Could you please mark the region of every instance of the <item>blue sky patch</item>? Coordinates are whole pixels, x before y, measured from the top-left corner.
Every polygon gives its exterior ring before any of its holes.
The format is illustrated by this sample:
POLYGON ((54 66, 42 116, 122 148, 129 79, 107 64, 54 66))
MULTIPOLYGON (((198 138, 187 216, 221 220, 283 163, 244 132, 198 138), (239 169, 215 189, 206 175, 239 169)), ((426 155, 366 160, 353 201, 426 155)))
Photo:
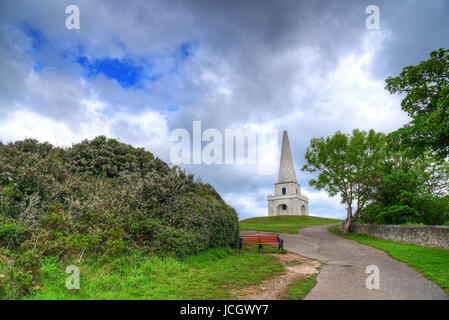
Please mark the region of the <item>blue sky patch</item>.
POLYGON ((93 61, 88 60, 85 56, 79 56, 76 61, 87 71, 87 76, 94 76, 100 73, 104 74, 106 77, 117 80, 121 86, 125 88, 137 85, 140 80, 142 76, 143 67, 134 64, 129 60, 123 60, 107 58, 93 60, 93 61))
POLYGON ((184 42, 179 46, 173 54, 174 63, 170 71, 173 73, 177 73, 181 64, 183 64, 188 58, 192 56, 192 44, 188 42, 184 42))
POLYGON ((167 105, 163 108, 167 111, 170 112, 177 112, 179 110, 179 106, 175 105, 167 105))
POLYGON ((31 40, 31 43, 34 50, 40 50, 45 42, 45 38, 43 34, 37 29, 32 26, 27 22, 20 24, 20 27, 28 38, 31 40))
POLYGON ((33 66, 33 70, 36 72, 40 72, 43 68, 43 65, 41 63, 37 62, 35 62, 33 66))
MULTIPOLYGON (((94 77, 101 74, 111 79, 115 79, 123 88, 135 87, 140 88, 141 80, 156 81, 168 74, 177 74, 182 64, 192 56, 192 43, 188 42, 184 42, 179 45, 170 53, 166 57, 171 59, 171 65, 168 70, 164 71, 159 70, 153 65, 155 62, 151 57, 138 59, 142 63, 136 63, 134 59, 129 58, 125 59, 111 58, 89 59, 86 54, 84 46, 79 46, 77 50, 65 49, 57 54, 64 59, 74 61, 83 67, 83 75, 86 77, 94 77)), ((24 22, 19 26, 25 35, 30 39, 31 47, 25 50, 26 54, 32 56, 35 61, 33 67, 34 72, 39 72, 47 66, 39 57, 40 53, 49 45, 43 33, 28 22, 24 22)), ((123 43, 117 43, 125 50, 123 43)))
POLYGON ((181 43, 180 49, 181 57, 183 61, 187 59, 192 53, 191 50, 191 44, 189 43, 183 43, 182 45, 181 43))
POLYGON ((23 48, 23 52, 28 55, 34 60, 33 69, 36 72, 40 72, 44 67, 44 65, 40 59, 39 55, 43 47, 47 44, 46 39, 42 32, 27 22, 25 22, 18 25, 18 26, 25 36, 29 39, 31 46, 26 46, 28 47, 23 48))
MULTIPOLYGON (((80 54, 76 59, 76 62, 84 68, 86 72, 86 76, 90 77, 95 76, 101 73, 109 78, 117 80, 121 86, 125 88, 132 87, 138 87, 141 79, 152 81, 157 81, 165 75, 160 72, 150 73, 155 70, 151 60, 144 59, 145 63, 144 65, 134 64, 132 60, 128 59, 106 58, 89 60, 88 58, 81 53, 84 52, 84 48, 80 48, 80 54)), ((191 44, 186 42, 181 44, 171 55, 173 63, 169 72, 172 73, 177 73, 180 66, 183 63, 192 55, 192 48, 191 44)), ((68 54, 64 52, 64 57, 68 57, 68 54)))

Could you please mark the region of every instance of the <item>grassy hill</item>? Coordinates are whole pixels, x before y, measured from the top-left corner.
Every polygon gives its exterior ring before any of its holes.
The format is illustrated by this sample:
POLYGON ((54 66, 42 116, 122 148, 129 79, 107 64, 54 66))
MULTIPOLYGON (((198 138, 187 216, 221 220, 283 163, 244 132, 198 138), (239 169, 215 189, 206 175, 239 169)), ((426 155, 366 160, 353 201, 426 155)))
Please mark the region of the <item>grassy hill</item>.
POLYGON ((90 141, 86 140, 69 148, 60 148, 31 139, 6 144, 0 143, 0 298, 16 298, 39 291, 45 281, 47 265, 64 270, 68 264, 81 265, 98 261, 106 265, 109 260, 130 255, 172 257, 177 259, 218 247, 236 247, 238 243, 238 219, 235 210, 226 204, 212 186, 204 183, 176 167, 171 167, 142 148, 136 148, 113 139, 100 136, 90 141))
POLYGON ((317 217, 313 216, 272 216, 270 217, 258 217, 246 219, 239 222, 240 230, 248 230, 267 231, 285 233, 297 233, 300 228, 343 222, 341 220, 317 217))

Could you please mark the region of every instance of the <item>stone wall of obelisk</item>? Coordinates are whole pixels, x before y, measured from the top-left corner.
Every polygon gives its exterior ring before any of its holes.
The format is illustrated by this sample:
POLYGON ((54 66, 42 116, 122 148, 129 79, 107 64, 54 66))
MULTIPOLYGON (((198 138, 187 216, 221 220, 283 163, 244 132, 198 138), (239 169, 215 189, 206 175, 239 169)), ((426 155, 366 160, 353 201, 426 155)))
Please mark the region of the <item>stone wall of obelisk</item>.
POLYGON ((267 197, 268 203, 268 216, 285 215, 308 215, 309 211, 308 206, 308 199, 301 194, 300 186, 297 182, 294 166, 293 158, 288 137, 287 131, 283 131, 281 155, 279 170, 278 181, 275 185, 275 194, 267 197))

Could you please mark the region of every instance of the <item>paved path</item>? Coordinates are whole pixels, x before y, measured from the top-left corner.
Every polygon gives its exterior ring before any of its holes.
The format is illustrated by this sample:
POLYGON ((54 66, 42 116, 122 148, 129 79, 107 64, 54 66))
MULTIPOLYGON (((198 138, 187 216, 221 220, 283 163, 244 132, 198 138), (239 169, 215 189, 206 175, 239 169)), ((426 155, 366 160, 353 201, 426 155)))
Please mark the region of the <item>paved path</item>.
POLYGON ((285 249, 306 257, 319 260, 323 263, 323 268, 317 279, 318 283, 304 299, 360 299, 364 300, 373 299, 449 299, 449 298, 439 286, 423 277, 407 265, 390 257, 384 252, 348 239, 341 238, 329 232, 328 225, 300 229, 299 234, 281 234, 285 249), (367 278, 370 274, 365 273, 368 265, 375 265, 379 267, 380 273, 380 289, 367 289, 365 283, 367 278))

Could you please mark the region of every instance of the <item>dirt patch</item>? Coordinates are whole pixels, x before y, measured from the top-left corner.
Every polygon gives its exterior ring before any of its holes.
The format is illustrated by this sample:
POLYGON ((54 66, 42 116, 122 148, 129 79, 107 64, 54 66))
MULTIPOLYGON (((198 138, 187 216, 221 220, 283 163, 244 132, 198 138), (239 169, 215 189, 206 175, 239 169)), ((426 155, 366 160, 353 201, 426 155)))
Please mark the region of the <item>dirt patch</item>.
POLYGON ((231 292, 236 295, 236 299, 243 300, 276 300, 280 299, 280 295, 286 290, 287 286, 299 280, 314 274, 318 273, 321 263, 316 260, 311 259, 300 256, 294 253, 289 252, 285 254, 273 253, 271 255, 275 256, 284 266, 285 273, 275 277, 267 279, 258 285, 252 286, 231 292))

